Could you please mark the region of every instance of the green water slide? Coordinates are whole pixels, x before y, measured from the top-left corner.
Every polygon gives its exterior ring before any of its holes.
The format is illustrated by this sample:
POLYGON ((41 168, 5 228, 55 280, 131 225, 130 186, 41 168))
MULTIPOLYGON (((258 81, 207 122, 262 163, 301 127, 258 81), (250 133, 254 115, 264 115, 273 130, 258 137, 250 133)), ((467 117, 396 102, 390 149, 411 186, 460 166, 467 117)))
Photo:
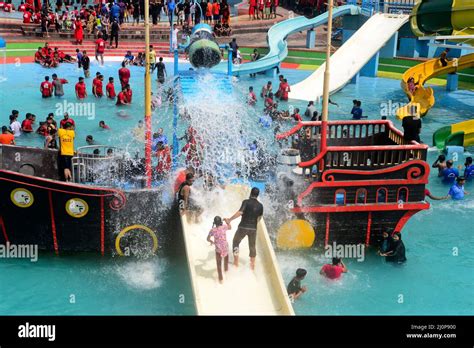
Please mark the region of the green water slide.
POLYGON ((411 15, 411 26, 413 31, 417 36, 440 35, 452 36, 474 35, 474 0, 417 0, 411 15))
POLYGON ((462 122, 443 127, 434 132, 433 137, 433 146, 435 146, 439 149, 444 149, 448 146, 461 146, 465 147, 474 146, 474 120, 469 120, 462 122))

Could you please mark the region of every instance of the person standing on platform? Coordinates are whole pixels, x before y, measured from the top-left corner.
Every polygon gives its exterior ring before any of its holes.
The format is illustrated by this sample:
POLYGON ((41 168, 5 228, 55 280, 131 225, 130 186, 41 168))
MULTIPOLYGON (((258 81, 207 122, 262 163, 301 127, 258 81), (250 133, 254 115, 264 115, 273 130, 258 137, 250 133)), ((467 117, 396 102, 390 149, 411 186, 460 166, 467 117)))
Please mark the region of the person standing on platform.
POLYGON ((120 30, 120 26, 117 19, 114 19, 111 25, 110 43, 110 47, 113 48, 112 45, 112 43, 115 39, 115 48, 118 48, 119 34, 120 30))
POLYGON ((96 44, 96 48, 95 57, 98 62, 100 57, 101 66, 105 65, 104 64, 104 56, 105 48, 106 44, 102 37, 102 35, 103 34, 99 33, 98 38, 95 43, 96 44))
POLYGON ((72 180, 72 158, 74 154, 74 144, 75 132, 72 128, 72 124, 68 122, 63 126, 65 127, 58 130, 58 135, 60 142, 59 167, 63 171, 64 179, 68 182, 72 180))
POLYGON ((250 266, 253 271, 255 268, 256 248, 257 226, 263 215, 263 205, 257 200, 260 192, 258 188, 252 187, 250 194, 250 198, 243 201, 239 210, 230 218, 223 220, 229 225, 235 218, 242 217, 241 221, 235 234, 233 240, 234 266, 239 266, 239 246, 242 240, 247 236, 248 236, 250 262, 250 266))
POLYGON ((422 123, 420 117, 416 116, 407 116, 405 117, 404 117, 402 122, 402 126, 404 130, 404 138, 409 144, 411 141, 415 141, 419 143, 421 142, 420 137, 421 130, 422 126, 422 123))

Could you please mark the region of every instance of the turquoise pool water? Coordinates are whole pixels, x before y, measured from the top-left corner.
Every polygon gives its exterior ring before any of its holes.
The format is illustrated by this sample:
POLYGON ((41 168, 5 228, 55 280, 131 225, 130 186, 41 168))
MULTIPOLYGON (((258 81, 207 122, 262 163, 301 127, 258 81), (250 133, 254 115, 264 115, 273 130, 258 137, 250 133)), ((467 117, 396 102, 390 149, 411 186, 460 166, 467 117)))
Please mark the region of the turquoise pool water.
MULTIPOLYGON (((319 276, 319 269, 326 261, 321 250, 294 252, 277 251, 277 255, 285 281, 289 281, 298 267, 305 267, 309 271, 305 283, 310 291, 294 304, 295 312, 302 315, 411 314, 473 314, 474 302, 471 296, 474 286, 472 267, 474 263, 472 225, 474 202, 472 196, 459 203, 449 201, 433 202, 431 209, 415 215, 405 227, 403 239, 407 248, 408 262, 399 268, 386 264, 372 251, 368 251, 365 262, 345 260, 350 271, 340 282, 328 282, 319 276)), ((0 268, 0 314, 51 314, 55 315, 96 314, 136 314, 155 315, 194 314, 194 309, 185 255, 174 257, 159 255, 151 260, 103 259, 94 255, 64 255, 59 257, 42 253, 36 264, 26 260, 0 259, 0 268), (74 294, 75 303, 70 302, 74 294)), ((85 135, 92 134, 100 143, 114 145, 128 145, 130 151, 140 151, 143 145, 130 134, 143 114, 142 70, 133 67, 131 84, 134 91, 134 104, 120 114, 112 101, 101 100, 97 102, 95 120, 90 120, 85 117, 73 117, 78 124, 77 146, 85 145, 85 135), (97 125, 102 118, 111 126, 112 132, 101 131, 97 125)), ((54 112, 56 100, 44 100, 40 98, 39 85, 44 75, 54 73, 31 63, 18 66, 8 65, 7 74, 8 82, 0 84, 0 112, 2 124, 7 124, 10 109, 19 109, 21 117, 27 112, 34 112, 40 121, 50 112, 54 112)), ((349 118, 353 98, 362 100, 364 112, 371 119, 380 119, 383 103, 405 102, 397 80, 361 78, 359 85, 349 85, 331 98, 339 107, 330 105, 331 119, 349 118)), ((474 92, 460 91, 449 94, 437 87, 435 91, 438 102, 435 107, 423 121, 422 141, 431 144, 431 133, 442 126, 474 117, 474 92)), ((78 75, 75 65, 64 65, 54 71, 71 82, 65 87, 66 100, 74 101, 72 90, 78 75)), ((154 128, 163 127, 168 137, 172 135, 172 110, 166 107, 154 113, 154 128)), ((249 85, 253 85, 258 92, 269 77, 258 75, 257 79, 241 78, 236 89, 242 91, 242 101, 249 85)), ((272 131, 258 128, 259 110, 254 117, 244 121, 244 125, 252 135, 271 137, 272 131)), ((436 173, 431 173, 429 188, 436 195, 445 195, 448 188, 439 182, 436 173)), ((308 75, 310 71, 281 70, 292 84, 308 75)), ((106 67, 100 69, 106 78, 115 76, 118 88, 117 63, 106 63, 106 67)), ((43 143, 39 136, 32 135, 18 139, 20 144, 39 146, 43 143)), ((438 151, 429 151, 429 163, 435 160, 438 151)), ((470 182, 465 189, 473 191, 474 185, 470 182)), ((303 110, 306 103, 293 103, 303 110)), ((91 76, 99 69, 93 64, 91 76)), ((222 105, 227 100, 215 100, 222 105)), ((256 110, 262 109, 260 100, 256 110)), ((391 118, 398 127, 401 123, 391 118)), ((91 96, 86 102, 95 101, 91 96)), ((277 86, 277 77, 272 82, 277 86)), ((185 130, 181 124, 180 132, 185 130)))

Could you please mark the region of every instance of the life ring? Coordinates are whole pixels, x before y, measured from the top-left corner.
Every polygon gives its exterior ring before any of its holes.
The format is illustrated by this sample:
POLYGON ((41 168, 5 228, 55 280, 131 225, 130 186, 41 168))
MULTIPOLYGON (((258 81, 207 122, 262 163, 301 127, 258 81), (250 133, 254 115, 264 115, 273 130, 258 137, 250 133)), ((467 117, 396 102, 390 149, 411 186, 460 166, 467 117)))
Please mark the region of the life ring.
POLYGON ((120 246, 120 242, 124 235, 130 231, 135 230, 140 230, 144 231, 150 235, 152 239, 153 243, 153 248, 152 252, 154 253, 157 250, 158 246, 158 240, 156 235, 149 227, 142 225, 137 225, 132 225, 125 228, 117 235, 115 242, 115 248, 118 255, 123 256, 124 256, 124 254, 120 246))

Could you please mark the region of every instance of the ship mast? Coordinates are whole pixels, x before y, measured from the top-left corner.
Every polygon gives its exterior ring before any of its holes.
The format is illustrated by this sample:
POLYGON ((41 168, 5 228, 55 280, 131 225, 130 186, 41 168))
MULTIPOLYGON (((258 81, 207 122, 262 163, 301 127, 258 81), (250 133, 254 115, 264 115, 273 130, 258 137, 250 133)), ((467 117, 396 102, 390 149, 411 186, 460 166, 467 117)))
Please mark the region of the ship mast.
MULTIPOLYGON (((326 58, 326 63, 324 75, 323 94, 322 122, 321 127, 321 147, 320 152, 325 152, 327 145, 327 128, 328 116, 329 94, 330 70, 330 62, 332 39, 332 30, 333 8, 333 0, 329 0, 328 5, 328 20, 327 35, 326 58)), ((320 170, 323 170, 324 166, 323 161, 320 161, 320 170)))
POLYGON ((149 23, 149 0, 144 0, 144 15, 145 19, 144 23, 145 31, 145 91, 145 137, 145 161, 146 183, 146 188, 151 188, 152 179, 151 148, 151 85, 150 62, 150 52, 149 48, 150 44, 149 23))

